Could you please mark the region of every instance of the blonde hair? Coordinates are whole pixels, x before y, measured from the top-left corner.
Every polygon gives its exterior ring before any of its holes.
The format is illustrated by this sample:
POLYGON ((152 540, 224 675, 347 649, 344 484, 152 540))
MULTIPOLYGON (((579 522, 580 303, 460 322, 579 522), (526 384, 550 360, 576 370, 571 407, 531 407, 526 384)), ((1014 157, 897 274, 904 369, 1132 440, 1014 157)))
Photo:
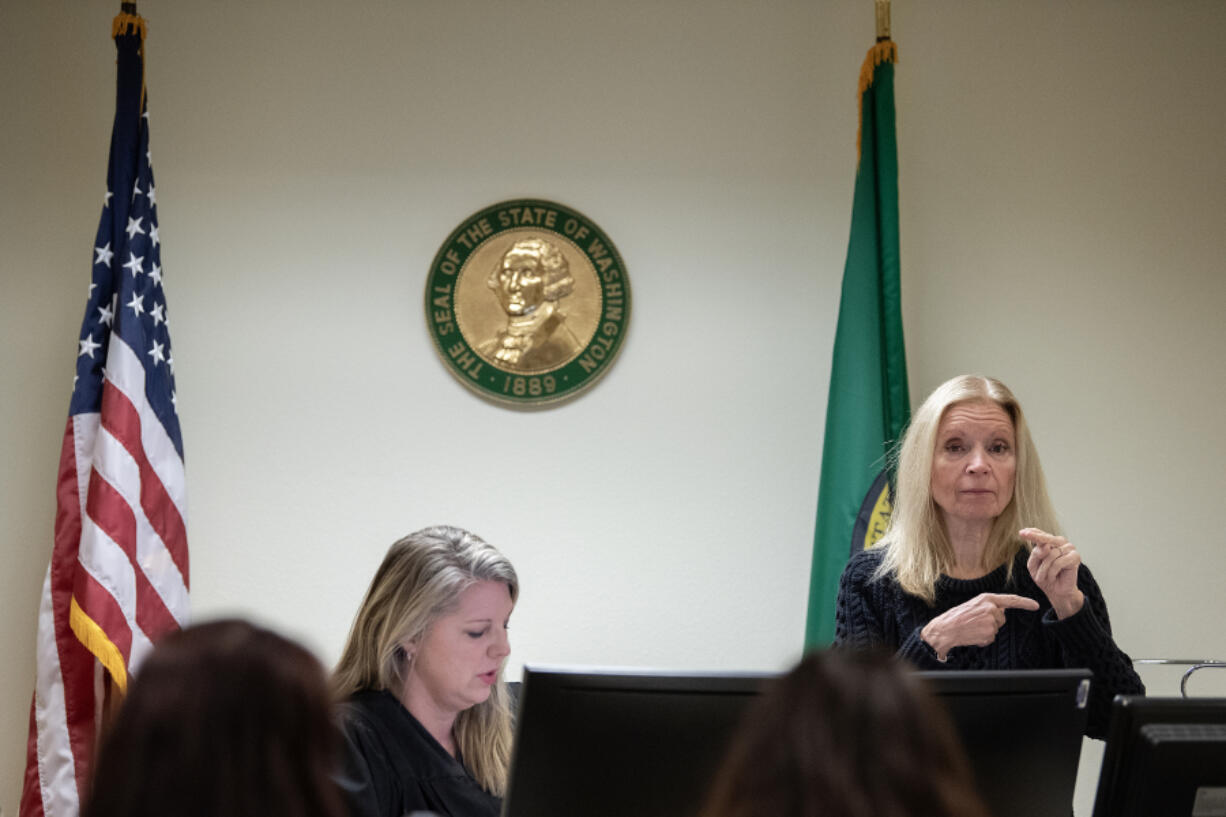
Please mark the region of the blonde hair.
POLYGON ((1001 407, 1011 418, 1015 436, 1016 466, 1012 500, 993 522, 984 554, 984 566, 1006 565, 1011 579, 1014 557, 1028 545, 1016 534, 1021 527, 1036 527, 1055 533, 1058 527, 1037 453, 1019 402, 1010 390, 997 379, 975 375, 961 375, 945 382, 936 388, 914 414, 897 454, 895 502, 889 526, 880 543, 886 550, 874 578, 892 575, 904 591, 933 603, 937 579, 954 567, 954 552, 941 514, 931 495, 931 473, 939 424, 950 407, 959 404, 988 401, 1001 407))
MULTIPOLYGON (((402 645, 421 638, 436 619, 456 608, 460 594, 479 581, 495 581, 507 584, 513 604, 518 598, 518 580, 512 564, 501 553, 473 533, 451 526, 435 526, 412 533, 392 544, 376 573, 357 613, 332 680, 333 696, 342 700, 361 690, 389 690, 398 694, 404 685, 410 661, 402 645)), ((512 731, 509 697, 501 671, 488 699, 460 713, 454 727, 457 746, 467 768, 480 785, 496 796, 504 794, 511 751, 512 731)))

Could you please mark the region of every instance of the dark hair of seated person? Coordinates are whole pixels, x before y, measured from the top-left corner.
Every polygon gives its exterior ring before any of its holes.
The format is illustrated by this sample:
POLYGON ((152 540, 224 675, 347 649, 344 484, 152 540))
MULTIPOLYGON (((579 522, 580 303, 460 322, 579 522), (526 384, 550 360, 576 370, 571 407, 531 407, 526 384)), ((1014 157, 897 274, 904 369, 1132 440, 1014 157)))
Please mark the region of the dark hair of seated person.
POLYGON ((987 813, 974 786, 968 761, 947 715, 917 677, 893 657, 884 654, 838 650, 811 653, 785 675, 770 682, 762 696, 752 704, 731 743, 701 817, 883 817, 986 817, 987 813))
POLYGON ((339 734, 332 719, 327 678, 319 661, 302 646, 270 631, 239 620, 220 620, 187 628, 162 639, 141 666, 104 738, 94 767, 92 791, 85 803, 82 817, 346 817, 347 812, 332 774, 339 763, 339 734))

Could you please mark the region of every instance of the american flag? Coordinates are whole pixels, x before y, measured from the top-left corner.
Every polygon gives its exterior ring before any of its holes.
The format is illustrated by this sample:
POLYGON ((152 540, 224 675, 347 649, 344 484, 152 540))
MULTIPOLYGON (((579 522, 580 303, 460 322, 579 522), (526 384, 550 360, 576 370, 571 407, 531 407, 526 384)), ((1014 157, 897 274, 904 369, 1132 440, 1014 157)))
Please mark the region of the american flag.
POLYGON ((76 373, 59 464, 53 548, 40 606, 36 676, 20 817, 69 817, 77 814, 88 787, 90 766, 105 697, 112 688, 121 693, 156 639, 187 624, 189 606, 184 467, 157 221, 157 193, 150 163, 143 60, 145 21, 127 11, 115 19, 112 29, 118 52, 117 98, 104 205, 93 252, 91 284, 77 349, 76 373))

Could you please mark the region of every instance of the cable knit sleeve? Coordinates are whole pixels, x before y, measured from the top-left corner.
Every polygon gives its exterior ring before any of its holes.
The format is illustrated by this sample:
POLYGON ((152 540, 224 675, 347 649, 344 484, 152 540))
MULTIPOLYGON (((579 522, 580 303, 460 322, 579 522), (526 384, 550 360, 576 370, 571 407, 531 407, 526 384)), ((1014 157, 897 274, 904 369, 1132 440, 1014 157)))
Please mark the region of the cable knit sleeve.
POLYGON ((869 585, 872 575, 880 561, 880 554, 872 551, 861 551, 851 557, 841 576, 836 608, 836 623, 835 644, 858 649, 888 647, 893 649, 898 646, 887 642, 879 608, 873 596, 876 588, 869 585))
POLYGON ((921 670, 945 668, 936 659, 931 648, 919 637, 920 627, 915 625, 907 614, 907 604, 899 587, 892 580, 885 578, 874 581, 873 576, 882 559, 881 551, 869 550, 853 554, 841 578, 836 611, 836 645, 859 649, 889 649, 921 670))
POLYGON ((1083 564, 1079 570, 1078 585, 1085 597, 1085 602, 1080 612, 1060 621, 1050 609, 1044 615, 1043 624, 1055 638, 1060 646, 1065 666, 1089 668, 1093 673, 1087 730, 1089 737, 1105 738, 1113 699, 1117 694, 1144 695, 1145 688, 1129 656, 1120 649, 1113 638, 1106 604, 1101 591, 1088 568, 1083 564))

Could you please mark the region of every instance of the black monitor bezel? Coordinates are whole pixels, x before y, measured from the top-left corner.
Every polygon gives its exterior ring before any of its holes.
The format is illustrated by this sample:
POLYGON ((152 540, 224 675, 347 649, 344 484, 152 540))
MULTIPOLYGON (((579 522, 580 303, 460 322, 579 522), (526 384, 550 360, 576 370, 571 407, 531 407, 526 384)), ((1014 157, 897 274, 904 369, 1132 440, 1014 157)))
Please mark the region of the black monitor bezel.
POLYGON ((1063 669, 917 671, 937 699, 945 706, 965 747, 982 797, 994 814, 1067 815, 1072 811, 1086 724, 1088 720, 1092 672, 1086 668, 1063 669), (1046 718, 1028 719, 1012 734, 1000 734, 1001 723, 988 728, 980 721, 970 720, 968 713, 976 712, 997 697, 1005 707, 1010 700, 1023 707, 1033 707, 1037 699, 1060 701, 1056 710, 1041 709, 1054 713, 1056 722, 1046 718), (1045 780, 1043 789, 1029 789, 1035 776, 1045 780), (1019 760, 1016 750, 1019 742, 1027 744, 1019 760), (1059 709, 1067 712, 1067 716, 1056 714, 1059 709), (1028 773, 1025 765, 1035 766, 1028 773))
POLYGON ((622 693, 677 693, 725 695, 743 695, 751 699, 761 693, 763 685, 780 676, 777 672, 743 671, 684 671, 655 669, 566 665, 524 665, 511 762, 508 775, 508 786, 504 800, 503 815, 511 813, 518 768, 521 761, 519 745, 526 714, 531 714, 534 696, 538 698, 566 689, 593 692, 607 691, 622 693))
MULTIPOLYGON (((518 748, 524 713, 531 708, 533 695, 547 695, 563 687, 590 691, 707 692, 755 695, 780 673, 716 671, 701 672, 609 667, 528 665, 524 667, 515 743, 508 780, 507 803, 513 802, 515 781, 520 758, 518 748)), ((1003 697, 1029 694, 1081 696, 1083 704, 1092 675, 1087 669, 1052 669, 1048 670, 969 670, 915 671, 939 700, 949 696, 967 695, 984 696, 999 695, 1003 697)), ((1077 735, 1077 752, 1087 713, 1083 706, 1075 710, 1069 730, 1077 735)), ((1075 781, 1077 756, 1073 756, 1069 796, 1071 807, 1072 786, 1075 781)))
POLYGON ((1115 817, 1128 814, 1127 803, 1119 802, 1127 796, 1123 778, 1133 770, 1133 759, 1140 746, 1141 731, 1145 726, 1159 724, 1226 724, 1226 698, 1157 697, 1117 695, 1114 699, 1096 792, 1092 817, 1115 817))
POLYGON ((938 695, 967 693, 982 694, 1005 694, 1059 692, 1077 689, 1082 682, 1092 681, 1092 672, 1086 668, 1067 669, 970 670, 917 670, 914 674, 923 678, 933 692, 938 695))

